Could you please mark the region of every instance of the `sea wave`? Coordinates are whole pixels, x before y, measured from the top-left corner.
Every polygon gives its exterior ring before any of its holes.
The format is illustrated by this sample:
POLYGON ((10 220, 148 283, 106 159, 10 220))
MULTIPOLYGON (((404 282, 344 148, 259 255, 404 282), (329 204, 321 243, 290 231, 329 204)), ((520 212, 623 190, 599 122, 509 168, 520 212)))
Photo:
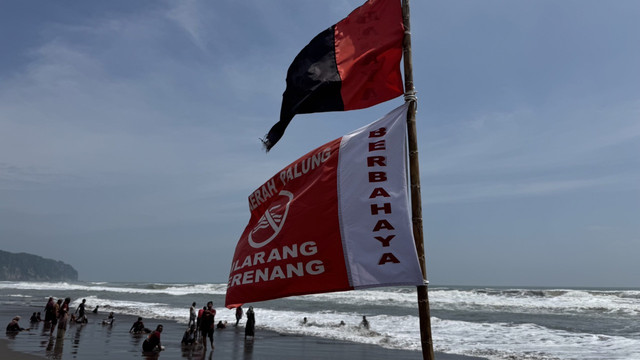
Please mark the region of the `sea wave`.
POLYGON ((478 323, 432 318, 432 327, 437 350, 465 355, 485 357, 491 359, 536 359, 541 360, 564 359, 594 359, 624 360, 640 358, 640 340, 619 336, 611 336, 550 329, 536 324, 486 323, 478 323))
POLYGON ((60 282, 56 283, 42 282, 0 282, 0 289, 32 290, 53 291, 65 290, 70 291, 103 292, 140 294, 164 294, 178 296, 194 294, 225 294, 226 290, 226 284, 161 284, 157 283, 141 284, 96 283, 76 283, 60 282))
MULTIPOLYGON (((542 289, 538 290, 528 289, 474 289, 468 290, 435 288, 429 291, 430 305, 432 309, 460 311, 473 311, 525 313, 543 314, 570 313, 578 314, 587 312, 600 314, 605 313, 619 314, 640 315, 640 291, 632 290, 593 291, 589 290, 555 289, 542 289)), ((304 297, 292 297, 292 299, 303 299, 307 301, 334 303, 348 305, 395 306, 410 308, 416 307, 416 296, 415 289, 405 288, 384 289, 362 290, 324 294, 305 295, 304 297)))
MULTIPOLYGON (((435 310, 501 312, 536 314, 554 314, 561 313, 580 314, 584 313, 640 315, 640 290, 599 290, 494 288, 472 289, 432 288, 429 293, 431 308, 435 310)), ((103 282, 83 283, 61 282, 57 283, 37 282, 0 282, 0 289, 16 290, 16 296, 20 296, 19 290, 59 291, 60 289, 93 293, 107 292, 125 294, 162 294, 174 296, 181 296, 202 294, 223 296, 226 292, 226 284, 132 283, 107 283, 103 282)), ((416 288, 400 287, 361 290, 291 297, 290 299, 311 302, 344 305, 392 306, 406 308, 416 308, 416 288)))
POLYGON ((433 290, 429 292, 431 307, 435 309, 460 310, 474 311, 480 309, 484 311, 492 311, 541 314, 570 313, 578 314, 587 312, 596 313, 608 313, 636 315, 640 314, 640 302, 636 301, 640 291, 634 290, 591 291, 587 290, 564 290, 560 289, 548 290, 508 289, 482 289, 478 290, 433 290))

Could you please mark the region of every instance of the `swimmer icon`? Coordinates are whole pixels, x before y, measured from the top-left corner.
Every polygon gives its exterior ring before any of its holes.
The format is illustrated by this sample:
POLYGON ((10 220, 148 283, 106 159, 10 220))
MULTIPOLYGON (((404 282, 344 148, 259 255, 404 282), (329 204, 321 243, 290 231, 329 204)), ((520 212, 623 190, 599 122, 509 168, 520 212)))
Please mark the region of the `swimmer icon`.
POLYGON ((278 194, 279 198, 274 203, 274 205, 267 209, 258 222, 258 223, 248 235, 248 243, 254 248, 261 248, 269 243, 279 234, 283 227, 288 213, 290 204, 294 197, 293 193, 283 190, 278 194))

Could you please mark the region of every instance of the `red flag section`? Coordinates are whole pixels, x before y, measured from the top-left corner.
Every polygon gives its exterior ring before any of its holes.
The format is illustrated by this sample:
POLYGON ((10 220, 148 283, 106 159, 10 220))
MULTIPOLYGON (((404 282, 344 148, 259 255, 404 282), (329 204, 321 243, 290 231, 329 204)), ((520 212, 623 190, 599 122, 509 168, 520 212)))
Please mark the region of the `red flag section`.
POLYGON ((226 300, 227 307, 249 302, 253 302, 289 296, 346 290, 376 286, 405 285, 419 285, 423 282, 412 234, 405 163, 406 103, 378 121, 315 149, 280 171, 249 196, 250 220, 237 245, 230 272, 226 300))
POLYGON ((282 136, 287 126, 296 114, 361 109, 392 99, 404 93, 400 69, 404 31, 400 0, 369 0, 351 13, 348 17, 317 35, 296 57, 288 69, 286 81, 287 85, 283 98, 279 122, 272 127, 264 140, 265 147, 269 150, 282 136))
POLYGON ((401 7, 399 1, 393 0, 369 1, 354 11, 346 18, 335 25, 335 53, 338 72, 342 81, 341 94, 345 110, 359 109, 369 107, 394 98, 403 94, 403 84, 399 65, 402 57, 402 47, 404 32, 401 7))

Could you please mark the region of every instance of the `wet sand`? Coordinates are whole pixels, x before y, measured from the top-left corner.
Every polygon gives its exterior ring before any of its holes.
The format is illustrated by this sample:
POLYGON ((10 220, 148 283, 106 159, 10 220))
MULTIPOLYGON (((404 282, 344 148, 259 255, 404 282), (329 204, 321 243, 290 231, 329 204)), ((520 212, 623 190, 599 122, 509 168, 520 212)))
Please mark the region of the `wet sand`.
MULTIPOLYGON (((127 332, 136 318, 132 316, 117 315, 113 326, 101 325, 102 320, 108 317, 106 313, 94 314, 88 313, 88 324, 69 324, 63 338, 56 337, 56 330, 51 337, 42 323, 30 324, 28 320, 31 313, 43 309, 31 309, 26 307, 8 306, 0 311, 0 319, 8 323, 14 315, 22 316, 20 325, 26 328, 33 326, 30 331, 24 331, 13 336, 5 335, 0 342, 0 358, 24 360, 41 359, 81 359, 85 360, 112 359, 235 359, 252 360, 265 359, 292 360, 296 359, 369 360, 415 360, 422 359, 422 354, 416 351, 387 349, 377 346, 305 336, 288 336, 256 328, 256 338, 244 341, 243 321, 238 328, 231 325, 226 328, 215 332, 215 349, 204 352, 202 346, 182 347, 180 342, 186 326, 173 321, 145 320, 145 326, 153 330, 161 322, 164 326, 161 341, 166 350, 154 355, 142 354, 141 347, 146 335, 133 335, 127 332)), ((437 353, 435 359, 450 360, 464 360, 479 359, 456 355, 437 353)))
POLYGON ((43 358, 42 356, 34 355, 25 353, 21 353, 13 350, 9 348, 10 340, 4 339, 0 339, 0 358, 4 359, 21 360, 39 360, 43 358))

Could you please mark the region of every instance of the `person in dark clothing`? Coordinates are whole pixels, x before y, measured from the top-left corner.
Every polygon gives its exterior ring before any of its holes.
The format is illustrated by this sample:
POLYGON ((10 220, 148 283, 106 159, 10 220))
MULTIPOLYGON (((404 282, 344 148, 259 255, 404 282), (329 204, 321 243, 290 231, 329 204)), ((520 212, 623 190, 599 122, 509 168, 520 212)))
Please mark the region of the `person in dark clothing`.
POLYGON ((113 312, 110 312, 108 318, 103 320, 102 323, 102 325, 113 325, 115 319, 114 314, 113 312))
POLYGON ((45 313, 45 324, 47 325, 51 324, 51 323, 56 316, 55 309, 55 302, 53 297, 50 297, 44 309, 45 313))
POLYGON ((21 328, 19 324, 20 316, 17 316, 12 319, 12 321, 7 325, 6 330, 6 332, 18 332, 26 330, 28 330, 29 329, 21 328))
POLYGON ((164 350, 161 344, 160 335, 163 330, 163 325, 158 325, 155 331, 151 333, 143 343, 142 347, 144 352, 149 352, 160 351, 164 350))
POLYGON ((85 309, 85 307, 86 299, 83 299, 82 302, 77 308, 74 314, 78 313, 77 321, 80 322, 86 322, 85 309))
POLYGON ((34 312, 31 317, 30 320, 31 323, 35 323, 39 322, 36 312, 34 312))
POLYGON ((246 313, 247 320, 245 326, 245 338, 246 340, 247 336, 254 337, 255 333, 255 316, 252 305, 250 306, 248 311, 246 313))
POLYGON ((182 346, 183 345, 191 345, 195 344, 196 340, 196 334, 197 334, 195 325, 191 325, 185 332, 181 341, 182 346))
POLYGON ((149 333, 152 331, 149 329, 145 328, 144 323, 143 325, 142 317, 138 317, 138 321, 134 322, 129 331, 131 333, 137 334, 144 333, 149 333))
POLYGON ((363 316, 362 318, 361 327, 362 327, 368 330, 369 328, 369 323, 367 319, 366 320, 366 316, 363 316))
POLYGON ((239 322, 241 319, 243 315, 243 310, 241 306, 241 305, 237 307, 235 313, 236 321, 235 326, 237 327, 239 322))
POLYGON ((202 342, 204 346, 204 350, 206 351, 207 345, 207 337, 209 337, 210 342, 212 350, 214 348, 213 341, 214 343, 213 337, 214 333, 215 321, 216 310, 212 308, 213 304, 211 300, 207 304, 207 309, 203 311, 203 312, 200 324, 200 330, 202 338, 202 342))
POLYGON ((58 299, 56 303, 54 303, 53 308, 53 314, 54 314, 51 320, 51 324, 50 333, 52 335, 55 328, 58 323, 58 319, 60 311, 63 301, 62 299, 58 299))

